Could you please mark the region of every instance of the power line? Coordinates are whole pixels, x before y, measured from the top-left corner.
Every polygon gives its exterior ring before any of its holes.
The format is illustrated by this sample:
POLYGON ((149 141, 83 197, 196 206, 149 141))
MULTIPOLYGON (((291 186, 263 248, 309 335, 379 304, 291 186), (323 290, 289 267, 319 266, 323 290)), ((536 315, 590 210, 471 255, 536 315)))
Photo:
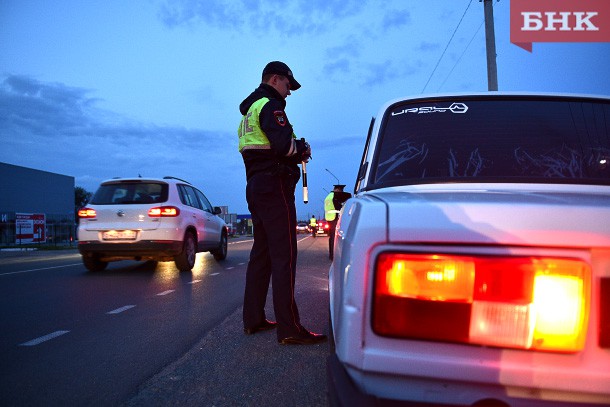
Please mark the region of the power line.
POLYGON ((472 0, 470 0, 457 26, 447 44, 445 48, 429 78, 421 92, 422 93, 424 92, 431 79, 440 63, 451 42, 463 20, 464 17, 470 6, 472 2, 472 0))
POLYGON ((479 32, 481 28, 485 21, 483 19, 482 21, 478 28, 472 37, 464 50, 444 80, 437 90, 437 93, 442 88, 449 77, 457 65, 458 65, 465 53, 468 49, 476 36, 479 32))

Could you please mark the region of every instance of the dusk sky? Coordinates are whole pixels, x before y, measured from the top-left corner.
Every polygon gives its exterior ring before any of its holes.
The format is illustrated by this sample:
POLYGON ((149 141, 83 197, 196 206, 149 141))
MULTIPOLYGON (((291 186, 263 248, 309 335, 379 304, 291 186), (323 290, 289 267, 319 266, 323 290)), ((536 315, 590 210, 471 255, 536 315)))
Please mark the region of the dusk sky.
MULTIPOLYGON (((237 150, 238 104, 260 83, 262 69, 268 61, 280 60, 288 64, 303 87, 288 97, 286 111, 298 137, 305 137, 311 145, 313 158, 307 167, 311 202, 304 206, 299 184, 297 191, 297 208, 300 219, 322 214, 323 199, 336 181, 331 172, 352 191, 370 120, 385 102, 401 97, 431 93, 487 91, 483 2, 476 0, 377 1, 355 0, 167 0, 50 1, 4 0, 0 1, 0 162, 73 176, 77 185, 93 193, 101 181, 118 176, 162 177, 170 175, 185 179, 202 189, 214 205, 228 206, 231 213, 246 214, 244 162, 237 150)), ((510 0, 493 1, 499 91, 542 91, 610 95, 610 43, 534 43, 532 53, 510 43, 510 0)))

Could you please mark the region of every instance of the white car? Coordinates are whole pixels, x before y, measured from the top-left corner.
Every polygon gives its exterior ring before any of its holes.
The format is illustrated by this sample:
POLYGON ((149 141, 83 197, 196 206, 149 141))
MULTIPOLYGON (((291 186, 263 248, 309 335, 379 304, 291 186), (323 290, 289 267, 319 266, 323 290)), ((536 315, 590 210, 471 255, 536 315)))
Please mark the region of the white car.
POLYGON ((593 96, 490 93, 483 94, 433 95, 396 100, 385 105, 371 124, 352 200, 345 202, 337 227, 333 261, 329 273, 331 352, 328 362, 330 404, 335 405, 376 405, 391 401, 398 405, 463 406, 548 406, 610 405, 610 98, 593 96))
POLYGON ((87 206, 79 211, 78 248, 85 266, 89 271, 103 271, 110 261, 125 260, 141 260, 174 261, 179 271, 190 271, 194 266, 197 252, 210 251, 216 260, 224 260, 227 255, 227 228, 223 219, 218 216, 222 210, 218 207, 213 207, 203 193, 188 182, 172 177, 164 177, 163 179, 149 178, 120 178, 103 181, 87 206))

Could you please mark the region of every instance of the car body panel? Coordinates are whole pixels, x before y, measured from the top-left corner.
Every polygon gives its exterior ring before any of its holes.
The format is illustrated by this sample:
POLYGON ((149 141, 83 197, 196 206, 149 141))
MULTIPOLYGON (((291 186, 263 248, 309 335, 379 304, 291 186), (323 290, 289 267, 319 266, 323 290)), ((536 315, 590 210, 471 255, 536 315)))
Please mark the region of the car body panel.
POLYGON ((577 239, 569 244, 584 247, 609 246, 608 225, 599 220, 610 219, 610 198, 607 194, 608 187, 591 186, 586 188, 565 186, 552 188, 546 185, 539 186, 529 185, 525 191, 523 185, 487 184, 466 186, 460 185, 447 186, 442 190, 429 185, 397 188, 393 188, 384 193, 371 193, 388 204, 389 241, 410 241, 415 235, 419 241, 434 242, 446 242, 450 233, 449 240, 467 243, 493 244, 499 242, 505 245, 529 245, 564 246, 566 235, 577 239))
POLYGON ((298 222, 296 227, 297 233, 310 233, 310 228, 308 223, 304 222, 298 222))
POLYGON ((327 220, 318 220, 316 227, 316 235, 324 235, 328 236, 329 232, 329 228, 330 226, 327 220))
MULTIPOLYGON (((514 406, 589 405, 610 405, 610 345, 603 345, 603 331, 610 329, 610 318, 607 311, 610 300, 609 288, 610 274, 610 186, 580 184, 561 181, 555 183, 467 182, 436 182, 387 187, 372 187, 368 182, 381 126, 378 121, 372 127, 354 197, 347 201, 340 213, 335 239, 335 256, 329 270, 330 315, 334 349, 328 363, 331 400, 343 406, 347 400, 374 403, 380 400, 437 405, 466 405, 489 400, 514 406), (590 266, 591 277, 584 349, 572 352, 539 351, 409 338, 395 338, 375 333, 372 326, 376 259, 381 253, 397 253, 566 258, 579 260, 590 266), (348 391, 339 396, 333 386, 340 383, 348 387, 348 391)), ((383 107, 381 115, 397 102, 392 102, 383 107)))
POLYGON ((140 202, 135 199, 127 202, 121 202, 121 196, 106 198, 99 203, 90 203, 87 207, 95 210, 96 214, 95 218, 81 218, 78 229, 79 251, 84 255, 97 257, 102 260, 112 261, 124 259, 149 259, 166 261, 181 253, 186 232, 191 233, 195 236, 197 244, 196 251, 200 252, 218 249, 222 241, 221 236, 227 233, 225 221, 213 213, 214 209, 201 191, 184 181, 170 177, 162 179, 152 178, 125 178, 113 179, 102 182, 101 186, 116 185, 118 190, 122 184, 131 185, 159 184, 168 186, 166 199, 155 197, 153 202, 140 202), (177 207, 180 215, 172 217, 149 217, 149 209, 159 207, 177 207), (106 233, 136 231, 135 237, 105 239, 106 233), (190 198, 185 198, 185 191, 190 190, 190 198))

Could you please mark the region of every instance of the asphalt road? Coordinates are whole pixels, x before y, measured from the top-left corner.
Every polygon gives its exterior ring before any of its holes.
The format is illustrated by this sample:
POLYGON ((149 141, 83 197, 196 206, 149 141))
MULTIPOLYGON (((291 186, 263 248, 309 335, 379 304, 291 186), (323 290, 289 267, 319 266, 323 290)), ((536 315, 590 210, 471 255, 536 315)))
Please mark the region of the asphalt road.
MULTIPOLYGON (((217 263, 209 253, 199 254, 193 273, 179 273, 171 263, 116 262, 102 273, 87 273, 76 251, 20 253, 0 253, 0 403, 5 406, 114 405, 145 406, 168 405, 219 406, 326 406, 326 359, 329 345, 287 346, 278 345, 274 330, 247 336, 242 332, 241 309, 245 272, 251 241, 231 240, 226 261, 217 263)), ((327 238, 300 235, 296 293, 303 325, 313 331, 328 333, 327 238)), ((267 302, 267 316, 274 318, 270 296, 267 302)))

